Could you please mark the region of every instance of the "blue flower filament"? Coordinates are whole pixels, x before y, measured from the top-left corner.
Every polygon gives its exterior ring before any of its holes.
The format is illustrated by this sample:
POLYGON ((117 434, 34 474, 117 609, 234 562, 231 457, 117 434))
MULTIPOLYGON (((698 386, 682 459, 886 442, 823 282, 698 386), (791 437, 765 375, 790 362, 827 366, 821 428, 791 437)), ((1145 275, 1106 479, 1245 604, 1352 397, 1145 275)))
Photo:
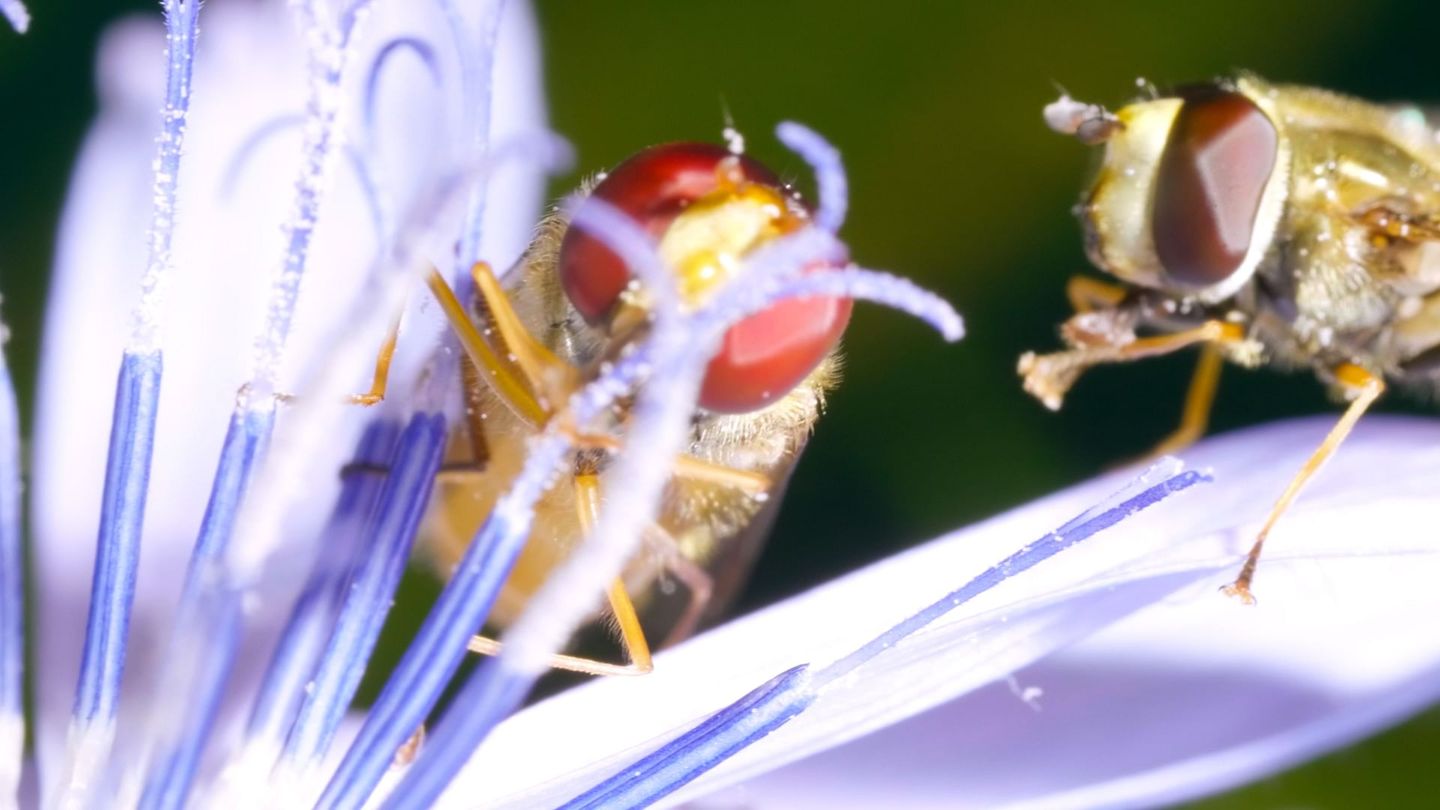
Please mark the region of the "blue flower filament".
POLYGON ((168 274, 180 161, 188 110, 200 4, 194 1, 172 0, 166 3, 167 45, 166 102, 156 164, 155 205, 150 236, 150 265, 143 283, 140 323, 132 346, 125 351, 120 369, 102 504, 92 596, 74 714, 82 729, 94 723, 110 724, 114 720, 123 668, 153 448, 163 362, 157 339, 155 290, 168 274))
MULTIPOLYGON (((0 741, 0 747, 9 748, 12 744, 18 755, 23 747, 24 590, 22 541, 20 424, 15 393, 7 362, 3 352, 7 328, 0 322, 0 724, 19 735, 18 739, 0 741)), ((0 783, 0 804, 15 800, 19 785, 17 780, 15 784, 0 783)), ((12 773, 18 776, 22 762, 0 762, 0 774, 12 773)))
POLYGON ((647 806, 665 797, 800 714, 832 683, 924 627, 985 592, 1124 519, 1208 478, 1195 471, 1184 471, 1166 479, 1111 507, 1088 513, 1023 548, 960 587, 897 624, 848 655, 811 674, 805 666, 793 668, 711 716, 695 728, 643 758, 616 771, 614 775, 564 805, 567 809, 606 810, 647 806))

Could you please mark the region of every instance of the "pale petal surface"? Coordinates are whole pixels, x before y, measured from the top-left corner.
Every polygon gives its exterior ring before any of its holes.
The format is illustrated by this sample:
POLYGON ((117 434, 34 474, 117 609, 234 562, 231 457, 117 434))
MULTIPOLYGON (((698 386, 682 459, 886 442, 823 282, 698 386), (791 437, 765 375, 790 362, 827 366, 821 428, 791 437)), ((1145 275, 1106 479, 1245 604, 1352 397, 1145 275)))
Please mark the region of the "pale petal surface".
MULTIPOLYGON (((1419 420, 1375 418, 1361 427, 1277 531, 1256 585, 1262 604, 1249 609, 1219 594, 1277 491, 1325 432, 1325 420, 1267 426, 1211 440, 1186 455, 1216 472, 1218 480, 1157 507, 1002 586, 959 615, 901 644, 786 726, 671 798, 676 804, 740 780, 752 781, 716 797, 714 806, 1078 806, 1156 803, 1223 789, 1340 745, 1406 716, 1436 698, 1440 643, 1408 631, 1415 616, 1434 615, 1440 598, 1427 584, 1440 574, 1440 552, 1423 529, 1440 518, 1425 485, 1440 468, 1440 426, 1419 420), (1017 674, 1019 688, 1039 687, 1038 712, 1015 694, 1003 676, 1038 659, 1017 674), (917 714, 915 719, 844 746, 846 739, 917 714), (759 779, 753 778, 797 757, 840 746, 759 779), (920 712, 977 689, 940 709, 920 712)), ((450 795, 458 807, 486 795, 494 805, 546 806, 569 797, 790 665, 831 659, 1095 500, 1119 484, 1113 475, 1028 505, 720 628, 661 657, 651 678, 595 682, 537 705, 509 721, 479 752, 450 795), (543 744, 547 757, 516 764, 505 753, 543 744), (523 786, 546 778, 557 781, 536 791, 523 786)))

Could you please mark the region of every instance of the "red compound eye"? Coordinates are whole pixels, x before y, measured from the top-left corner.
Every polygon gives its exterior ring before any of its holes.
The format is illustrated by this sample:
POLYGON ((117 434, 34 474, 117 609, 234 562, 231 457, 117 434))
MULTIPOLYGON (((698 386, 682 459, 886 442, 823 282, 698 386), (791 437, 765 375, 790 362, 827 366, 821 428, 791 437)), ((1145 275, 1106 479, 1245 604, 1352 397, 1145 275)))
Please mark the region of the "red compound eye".
MULTIPOLYGON (((749 231, 735 231, 752 226, 757 215, 764 219, 768 235, 755 235, 757 241, 797 227, 805 217, 785 204, 785 193, 775 175, 756 161, 711 144, 677 143, 652 147, 628 159, 608 175, 592 193, 630 216, 660 244, 692 203, 705 198, 706 205, 687 215, 690 219, 713 217, 688 230, 682 249, 685 259, 702 257, 710 264, 739 260, 735 244, 751 238, 749 231), (696 241, 695 233, 716 232, 713 241, 696 241), (754 206, 736 215, 736 207, 754 206)), ((717 412, 738 413, 758 410, 786 393, 805 378, 838 342, 850 316, 851 302, 846 299, 815 298, 786 301, 743 320, 726 333, 720 351, 708 367, 700 398, 701 407, 717 412)), ((574 307, 591 323, 603 323, 610 317, 631 276, 623 261, 595 237, 572 228, 561 243, 558 271, 561 283, 574 307)), ((682 278, 682 289, 695 280, 682 278)))
POLYGON ((744 413, 762 408, 790 391, 815 368, 838 342, 849 321, 852 305, 851 299, 825 298, 804 298, 783 301, 736 324, 725 334, 720 351, 709 364, 700 394, 700 404, 708 410, 724 413, 744 413))
MULTIPOLYGON (((721 146, 701 143, 674 143, 651 147, 627 159, 607 175, 593 190, 593 194, 631 217, 658 241, 676 218, 692 202, 719 189, 721 180, 716 170, 727 160, 744 181, 779 188, 779 180, 764 166, 744 156, 736 156, 721 146)), ((598 239, 578 229, 570 229, 563 240, 559 258, 559 276, 572 305, 591 323, 603 322, 631 278, 624 262, 598 239)))

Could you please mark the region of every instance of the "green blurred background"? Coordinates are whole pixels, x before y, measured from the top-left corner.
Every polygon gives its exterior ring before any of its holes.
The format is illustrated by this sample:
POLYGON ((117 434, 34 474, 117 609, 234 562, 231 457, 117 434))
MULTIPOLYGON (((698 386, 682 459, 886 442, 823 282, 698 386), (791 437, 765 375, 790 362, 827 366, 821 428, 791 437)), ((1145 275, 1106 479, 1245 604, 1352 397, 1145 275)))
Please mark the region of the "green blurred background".
MULTIPOLYGON (((1440 100, 1436 7, 1427 2, 1334 2, 1215 0, 1184 5, 1134 1, 1104 4, 935 2, 575 2, 539 2, 554 126, 574 142, 585 173, 611 165, 645 144, 681 138, 716 139, 727 109, 748 138, 750 152, 807 186, 808 174, 769 134, 777 121, 790 118, 815 126, 843 148, 850 174, 853 208, 844 234, 860 262, 901 272, 955 301, 967 317, 970 336, 951 347, 908 318, 862 306, 847 338, 848 373, 794 479, 774 535, 740 607, 755 607, 934 535, 1064 486, 1148 447, 1176 423, 1192 357, 1173 358, 1089 373, 1059 414, 1050 414, 1021 393, 1013 366, 1023 350, 1056 346, 1054 326, 1067 315, 1063 282, 1086 266, 1071 213, 1090 160, 1085 148, 1047 132, 1039 112, 1062 84, 1079 98, 1117 105, 1131 96, 1138 76, 1163 85, 1247 68, 1272 79, 1319 85, 1376 99, 1440 100)), ((69 164, 94 107, 91 52, 100 29, 118 14, 157 6, 140 0, 40 0, 29 36, 0 32, 0 287, 15 336, 9 350, 25 402, 29 402, 47 269, 69 164)), ((1428 765, 1440 750, 1440 712, 1432 712, 1372 742, 1203 805, 1216 808, 1402 806, 1440 794, 1440 771, 1428 765)), ((1230 371, 1213 421, 1216 430, 1332 408, 1313 379, 1230 371)), ((1418 410, 1396 400, 1387 409, 1418 410)))

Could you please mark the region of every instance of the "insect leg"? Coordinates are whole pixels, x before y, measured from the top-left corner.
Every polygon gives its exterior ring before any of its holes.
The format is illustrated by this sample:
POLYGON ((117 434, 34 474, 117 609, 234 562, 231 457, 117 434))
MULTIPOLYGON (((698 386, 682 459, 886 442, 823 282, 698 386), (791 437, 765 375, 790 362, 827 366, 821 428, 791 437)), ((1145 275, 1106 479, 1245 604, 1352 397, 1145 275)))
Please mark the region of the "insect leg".
POLYGON ((692 635, 713 595, 714 578, 703 568, 684 555, 674 537, 660 525, 652 525, 645 539, 661 556, 665 570, 674 575, 686 588, 689 596, 686 606, 671 628, 661 646, 666 647, 677 644, 692 635))
POLYGON ((460 360, 462 382, 465 401, 463 429, 452 430, 448 438, 444 460, 436 475, 437 481, 451 481, 463 484, 485 474, 491 457, 489 444, 486 437, 484 415, 479 398, 484 394, 484 384, 479 378, 479 373, 466 356, 460 360))
MULTIPOLYGON (((547 663, 553 668, 593 676, 637 675, 647 674, 651 669, 638 669, 633 665, 614 664, 581 657, 562 654, 553 654, 547 663)), ((467 650, 478 654, 495 656, 501 653, 503 646, 501 642, 482 635, 474 635, 467 644, 467 650)))
POLYGON ((763 473, 732 468, 717 464, 690 455, 683 455, 676 458, 673 469, 675 475, 682 478, 727 486, 754 494, 761 494, 770 491, 773 486, 771 477, 763 473))
POLYGON ((500 398, 523 420, 532 426, 541 426, 547 421, 549 414, 528 387, 522 375, 516 372, 489 344, 477 329, 445 280, 437 271, 432 270, 427 279, 428 286, 440 305, 466 354, 500 398))
MULTIPOLYGON (((770 477, 752 470, 739 470, 689 455, 678 455, 675 459, 674 474, 684 479, 709 483, 745 491, 751 494, 767 493, 773 485, 770 477)), ((623 446, 621 440, 610 435, 590 434, 573 434, 571 438, 578 447, 617 453, 623 446)))
POLYGON ((1195 442, 1204 435, 1214 404, 1223 362, 1223 356, 1217 345, 1208 343, 1202 346, 1198 362, 1187 393, 1180 423, 1177 429, 1160 442, 1146 454, 1145 458, 1153 458, 1181 451, 1195 442))
POLYGON ((1384 380, 1357 366, 1345 363, 1334 371, 1337 380, 1352 396, 1351 402, 1338 421, 1291 481, 1273 507, 1248 555, 1236 580, 1223 588, 1225 594, 1237 597, 1247 604, 1254 604, 1251 586, 1265 540, 1279 518, 1286 510, 1308 481, 1334 453, 1364 413, 1385 390, 1384 380))
MULTIPOLYGON (((383 402, 387 391, 390 366, 397 346, 401 319, 398 315, 388 330, 386 337, 377 353, 371 385, 367 393, 347 395, 346 403, 368 407, 383 402)), ((281 402, 288 405, 298 399, 293 395, 284 393, 274 395, 281 402)), ((242 396, 246 391, 248 386, 241 389, 242 396)))
POLYGON ((1123 301, 1129 292, 1123 287, 1085 276, 1075 275, 1067 281, 1066 294, 1074 312, 1081 313, 1116 307, 1123 301))
POLYGON ((387 391, 389 371, 398 340, 401 318, 396 316, 377 355, 371 387, 367 393, 351 395, 348 399, 349 403, 365 406, 372 406, 384 400, 387 391))
POLYGON ((1194 328, 1158 336, 1129 339, 1123 342, 1088 345, 1042 356, 1029 351, 1020 358, 1017 371, 1022 375, 1025 390, 1053 410, 1058 410, 1065 394, 1084 370, 1096 365, 1129 361, 1171 353, 1194 344, 1239 345, 1245 341, 1243 329, 1239 324, 1210 320, 1194 328))
MULTIPOLYGON (((384 393, 390 384, 390 363, 395 357, 395 347, 400 339, 400 316, 395 316, 395 320, 390 321, 390 328, 384 335, 384 340, 374 358, 374 374, 370 380, 370 391, 362 393, 353 393, 345 398, 349 405, 377 406, 384 401, 384 393)), ((292 393, 276 393, 275 398, 287 406, 297 399, 292 393)), ((245 396, 249 389, 249 385, 240 387, 240 395, 245 396)))
MULTIPOLYGON (((630 661, 626 666, 575 656, 559 654, 551 656, 549 663, 554 668, 592 675, 642 675, 653 670, 650 647, 646 639, 635 608, 622 579, 617 578, 607 592, 609 608, 618 628, 621 642, 630 661)), ((599 477, 592 474, 577 474, 573 479, 581 528, 588 533, 592 529, 598 517, 600 504, 599 477)), ((468 650, 481 654, 496 655, 503 649, 500 642, 477 634, 469 641, 468 650)))
POLYGON ((543 399, 562 403, 579 385, 579 371, 574 366, 558 357, 530 333, 514 308, 488 263, 476 262, 471 271, 477 291, 517 368, 527 381, 531 390, 543 399))
MULTIPOLYGON (((771 478, 764 473, 737 469, 717 464, 689 455, 679 455, 674 462, 673 473, 677 476, 691 480, 731 487, 753 494, 767 493, 774 486, 771 478)), ((571 436, 577 447, 617 452, 623 448, 622 442, 615 437, 597 434, 577 434, 571 436)))
POLYGON ((485 433, 484 404, 484 384, 481 380, 479 371, 468 357, 463 357, 460 363, 466 431, 469 441, 470 461, 479 468, 483 468, 490 460, 490 449, 485 433))
MULTIPOLYGON (((635 674, 646 673, 653 669, 650 649, 634 606, 622 578, 618 576, 608 590, 607 595, 611 611, 617 623, 621 639, 635 674)), ((598 522, 600 510, 600 488, 598 475, 590 474, 578 474, 573 478, 581 527, 588 536, 598 522)))

